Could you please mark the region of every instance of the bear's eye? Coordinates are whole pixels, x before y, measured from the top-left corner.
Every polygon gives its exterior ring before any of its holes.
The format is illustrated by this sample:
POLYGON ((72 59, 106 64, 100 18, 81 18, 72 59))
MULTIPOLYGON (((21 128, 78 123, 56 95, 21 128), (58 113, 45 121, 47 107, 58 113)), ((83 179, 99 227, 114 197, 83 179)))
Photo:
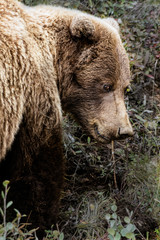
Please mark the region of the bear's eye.
POLYGON ((103 89, 105 92, 110 93, 108 92, 112 91, 113 87, 112 85, 108 84, 104 84, 103 89))

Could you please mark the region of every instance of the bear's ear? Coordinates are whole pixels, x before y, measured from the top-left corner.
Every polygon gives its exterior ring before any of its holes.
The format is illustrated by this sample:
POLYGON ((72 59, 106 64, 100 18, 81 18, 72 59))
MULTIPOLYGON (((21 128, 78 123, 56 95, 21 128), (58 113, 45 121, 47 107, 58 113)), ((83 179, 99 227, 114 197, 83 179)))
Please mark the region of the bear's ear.
POLYGON ((95 27, 91 20, 85 16, 83 15, 78 15, 80 16, 73 17, 72 21, 70 25, 70 29, 72 36, 79 38, 84 37, 88 38, 88 39, 92 40, 94 39, 95 31, 95 27))
POLYGON ((113 27, 118 31, 119 34, 120 30, 118 22, 114 19, 109 17, 110 18, 104 18, 103 20, 113 27))

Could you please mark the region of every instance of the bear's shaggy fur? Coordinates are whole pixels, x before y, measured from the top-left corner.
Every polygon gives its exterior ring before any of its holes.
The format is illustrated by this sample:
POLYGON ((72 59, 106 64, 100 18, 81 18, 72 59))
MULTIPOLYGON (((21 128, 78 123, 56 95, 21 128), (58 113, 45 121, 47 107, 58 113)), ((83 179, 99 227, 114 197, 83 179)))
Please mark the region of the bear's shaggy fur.
POLYGON ((129 84, 130 76, 128 59, 120 39, 118 24, 112 19, 103 20, 81 12, 58 7, 41 6, 33 7, 27 7, 15 0, 0 0, 0 7, 0 123, 0 159, 2 159, 0 167, 1 180, 10 178, 14 196, 13 200, 17 208, 23 212, 29 214, 31 221, 42 230, 55 223, 64 176, 64 164, 62 138, 62 114, 61 105, 64 110, 71 112, 87 131, 100 141, 108 142, 112 139, 133 135, 124 104, 124 89, 129 84))

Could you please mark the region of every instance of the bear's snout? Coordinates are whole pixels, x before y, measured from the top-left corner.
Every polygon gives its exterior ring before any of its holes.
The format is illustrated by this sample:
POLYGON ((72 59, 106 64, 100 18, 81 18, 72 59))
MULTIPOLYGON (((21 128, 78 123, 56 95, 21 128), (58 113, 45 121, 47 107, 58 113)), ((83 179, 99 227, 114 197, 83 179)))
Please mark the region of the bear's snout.
POLYGON ((118 135, 117 133, 118 139, 124 139, 130 137, 132 137, 134 134, 133 130, 131 125, 124 127, 120 127, 118 130, 118 135))
POLYGON ((121 140, 130 137, 132 137, 134 134, 132 127, 129 121, 128 121, 126 125, 116 124, 111 124, 109 129, 107 126, 109 124, 103 124, 99 122, 95 123, 94 124, 94 133, 93 135, 98 141, 103 142, 109 143, 113 140, 121 140))

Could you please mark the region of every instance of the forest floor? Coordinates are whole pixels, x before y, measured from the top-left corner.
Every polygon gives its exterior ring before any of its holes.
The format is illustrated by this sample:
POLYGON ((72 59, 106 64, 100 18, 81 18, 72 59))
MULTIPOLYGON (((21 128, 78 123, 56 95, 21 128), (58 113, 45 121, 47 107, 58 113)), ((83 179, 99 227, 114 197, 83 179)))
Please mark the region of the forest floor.
POLYGON ((126 97, 126 104, 135 133, 133 138, 105 146, 99 145, 92 139, 86 135, 80 127, 72 120, 67 116, 65 119, 65 153, 67 160, 67 170, 65 188, 62 201, 61 212, 59 222, 59 227, 64 234, 64 239, 73 240, 94 240, 121 239, 117 232, 121 235, 119 228, 127 229, 130 234, 130 239, 145 239, 156 240, 160 239, 160 65, 160 44, 159 40, 160 32, 159 25, 160 7, 156 1, 85 1, 77 2, 64 2, 69 8, 73 3, 80 9, 102 17, 110 15, 117 19, 121 27, 123 43, 130 57, 132 77, 131 88, 126 97))

